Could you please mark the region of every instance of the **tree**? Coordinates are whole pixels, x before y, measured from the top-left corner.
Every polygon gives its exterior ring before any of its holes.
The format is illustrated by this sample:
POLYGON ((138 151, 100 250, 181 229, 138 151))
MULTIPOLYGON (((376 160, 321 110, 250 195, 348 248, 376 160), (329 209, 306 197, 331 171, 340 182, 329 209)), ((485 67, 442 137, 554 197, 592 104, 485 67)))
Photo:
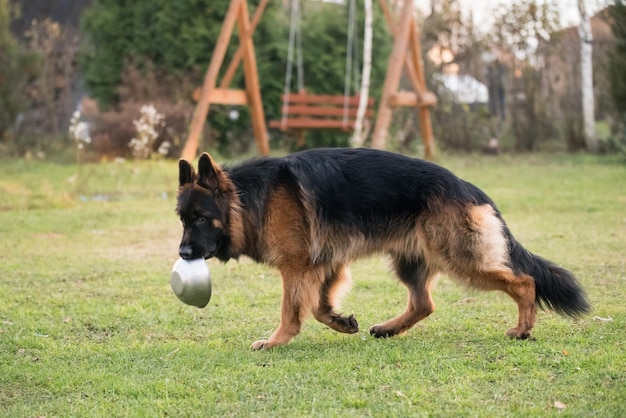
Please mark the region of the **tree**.
POLYGON ((372 0, 364 0, 364 11, 365 15, 364 26, 363 66, 361 78, 360 98, 358 106, 353 135, 350 142, 357 147, 364 145, 363 128, 363 122, 369 96, 369 92, 371 71, 372 47, 372 29, 373 23, 372 0))
POLYGON ((46 119, 41 129, 55 135, 59 133, 61 121, 68 121, 76 106, 71 93, 72 82, 75 78, 75 57, 78 47, 78 35, 73 27, 64 26, 47 18, 42 20, 33 19, 30 28, 25 33, 30 50, 41 57, 41 69, 39 75, 33 79, 32 86, 34 93, 40 102, 40 106, 45 109, 46 119))
MULTIPOLYGON (((489 114, 487 106, 479 103, 461 103, 444 84, 442 74, 448 74, 461 77, 470 76, 486 84, 487 70, 485 66, 484 54, 487 48, 483 37, 478 33, 471 14, 465 16, 458 1, 454 0, 440 0, 432 2, 432 12, 425 20, 423 26, 423 46, 428 53, 423 54, 429 58, 426 63, 429 67, 425 73, 436 75, 427 79, 431 88, 438 96, 438 105, 432 108, 433 128, 435 136, 441 148, 469 151, 485 148, 494 134, 495 119, 489 114)), ((408 137, 405 143, 410 142, 408 137)))
POLYGON ((507 98, 506 117, 514 138, 515 146, 518 150, 530 151, 536 148, 538 139, 545 136, 548 129, 546 110, 541 98, 540 80, 542 68, 538 59, 537 49, 539 45, 547 43, 559 23, 559 13, 553 1, 522 0, 497 10, 493 30, 489 38, 494 50, 498 51, 502 62, 508 69, 505 79, 505 93, 507 98))
POLYGON ((21 50, 16 39, 11 34, 9 28, 11 17, 11 8, 8 0, 0 0, 0 110, 0 140, 6 140, 6 132, 13 128, 18 114, 25 108, 27 100, 24 88, 29 79, 37 74, 37 64, 38 58, 35 54, 21 50))
POLYGON ((609 10, 612 21, 611 27, 616 40, 611 56, 611 60, 609 68, 609 73, 613 102, 622 119, 622 123, 626 125, 626 2, 623 0, 615 0, 615 3, 609 10))
POLYGON ((4 132, 11 126, 18 111, 19 104, 19 100, 16 96, 16 92, 13 87, 13 81, 16 77, 18 73, 15 65, 15 58, 17 55, 17 44, 15 40, 11 35, 9 29, 10 17, 8 0, 0 0, 0 106, 3 110, 0 114, 0 137, 2 137, 4 132))
POLYGON ((581 81, 582 98, 583 120, 585 141, 588 151, 597 153, 598 145, 595 133, 594 101, 593 84, 592 42, 593 38, 591 27, 590 17, 586 9, 584 0, 578 0, 578 6, 580 17, 579 34, 581 46, 581 81))
MULTIPOLYGON (((81 21, 81 29, 87 37, 81 48, 80 65, 84 75, 87 87, 105 108, 118 104, 120 99, 119 89, 125 68, 132 65, 141 71, 156 71, 161 79, 165 74, 181 80, 197 67, 205 68, 210 59, 229 0, 183 0, 174 2, 166 0, 141 0, 130 2, 122 0, 96 0, 92 7, 86 10, 81 21)), ((180 92, 170 92, 170 97, 176 97, 180 92)))

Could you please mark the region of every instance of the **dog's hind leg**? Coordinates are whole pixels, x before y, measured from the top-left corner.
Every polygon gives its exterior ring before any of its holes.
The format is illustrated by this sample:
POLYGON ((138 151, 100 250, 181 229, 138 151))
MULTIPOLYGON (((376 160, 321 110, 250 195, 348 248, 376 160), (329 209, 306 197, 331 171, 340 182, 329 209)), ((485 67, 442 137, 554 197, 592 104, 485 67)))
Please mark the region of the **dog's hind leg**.
POLYGON ((517 326, 508 330, 505 334, 513 338, 524 339, 529 337, 536 320, 536 287, 534 279, 526 274, 514 272, 510 266, 509 242, 503 230, 504 226, 491 205, 469 206, 462 216, 454 217, 448 224, 455 228, 438 235, 448 237, 447 241, 436 240, 434 233, 429 236, 429 243, 439 245, 433 247, 441 259, 441 263, 449 268, 446 273, 475 288, 485 290, 500 290, 511 296, 518 306, 519 316, 517 326))
POLYGON ((509 284, 505 292, 511 296, 518 305, 519 314, 517 327, 512 328, 507 331, 506 335, 512 338, 521 339, 525 339, 529 337, 536 320, 536 314, 537 308, 535 296, 536 292, 535 283, 533 278, 526 275, 516 276, 514 280, 509 284))
POLYGON ((378 338, 385 337, 390 337, 405 332, 434 311, 435 306, 431 296, 431 289, 439 273, 427 266, 422 256, 415 260, 410 260, 403 256, 396 256, 393 261, 395 270, 402 283, 408 288, 408 300, 406 309, 402 314, 395 318, 373 326, 369 330, 370 334, 378 338))
POLYGON ((322 269, 316 268, 301 268, 294 265, 280 267, 283 288, 281 308, 281 319, 279 327, 275 330, 267 340, 259 340, 253 343, 251 347, 254 350, 267 349, 275 346, 286 345, 300 332, 302 324, 306 318, 317 305, 319 298, 320 288, 324 280, 324 275, 322 269))
POLYGON ((480 287, 487 289, 501 290, 508 294, 518 305, 518 322, 517 326, 509 329, 506 333, 507 336, 518 339, 525 339, 529 338, 536 321, 536 313, 537 309, 536 300, 536 292, 535 283, 533 278, 524 274, 516 275, 511 271, 505 270, 501 271, 484 272, 480 274, 481 283, 480 287))
POLYGON ((355 333, 359 330, 357 321, 354 315, 344 316, 335 312, 339 307, 339 300, 349 288, 351 284, 351 277, 350 270, 345 266, 341 266, 340 268, 327 271, 325 279, 320 290, 320 298, 318 306, 314 311, 314 316, 318 321, 339 332, 348 333, 355 333))

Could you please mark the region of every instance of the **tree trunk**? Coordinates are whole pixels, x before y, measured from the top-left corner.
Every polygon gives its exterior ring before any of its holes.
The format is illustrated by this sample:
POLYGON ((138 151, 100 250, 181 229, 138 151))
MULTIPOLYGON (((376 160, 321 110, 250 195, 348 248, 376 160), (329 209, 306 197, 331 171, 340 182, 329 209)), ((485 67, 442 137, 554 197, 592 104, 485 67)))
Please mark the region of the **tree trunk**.
POLYGON ((364 35, 363 58, 363 66, 361 79, 360 96, 355 123, 353 135, 351 139, 351 144, 356 147, 363 146, 365 139, 363 135, 363 123, 369 97, 369 93, 371 69, 372 47, 372 24, 373 20, 372 11, 372 0, 364 0, 364 10, 365 14, 364 35))
POLYGON ((588 151, 593 152, 597 152, 598 146, 595 130, 594 103, 593 84, 592 49, 593 34, 592 34, 590 18, 587 12, 584 0, 578 0, 578 5, 581 21, 580 19, 579 33, 581 44, 581 79, 582 101, 583 121, 585 142, 588 151))

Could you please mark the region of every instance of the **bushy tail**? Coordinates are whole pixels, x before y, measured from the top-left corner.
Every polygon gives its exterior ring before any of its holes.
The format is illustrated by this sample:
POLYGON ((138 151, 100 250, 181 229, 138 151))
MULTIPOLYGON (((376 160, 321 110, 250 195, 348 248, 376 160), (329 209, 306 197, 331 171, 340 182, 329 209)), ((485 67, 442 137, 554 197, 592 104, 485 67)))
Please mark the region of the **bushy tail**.
POLYGON ((572 273, 543 258, 533 254, 527 250, 509 234, 511 262, 515 274, 524 273, 534 278, 536 289, 536 302, 543 309, 551 309, 561 314, 573 317, 577 317, 590 312, 591 308, 583 290, 572 273))

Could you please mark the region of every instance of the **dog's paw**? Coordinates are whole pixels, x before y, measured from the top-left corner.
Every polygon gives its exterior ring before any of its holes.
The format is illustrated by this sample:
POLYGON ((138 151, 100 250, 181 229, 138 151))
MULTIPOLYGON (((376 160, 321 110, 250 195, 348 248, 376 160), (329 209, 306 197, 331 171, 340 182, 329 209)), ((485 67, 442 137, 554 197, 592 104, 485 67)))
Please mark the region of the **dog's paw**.
POLYGON ((386 338, 391 337, 397 334, 397 332, 381 324, 377 325, 375 325, 371 327, 370 326, 369 333, 376 338, 386 338))
POLYGON ((348 321, 350 325, 351 331, 349 332, 353 333, 357 333, 359 330, 359 326, 357 321, 354 315, 352 314, 348 317, 348 321))
POLYGON ((359 326, 357 320, 353 314, 347 317, 339 315, 332 315, 332 321, 329 325, 331 328, 339 332, 352 334, 359 332, 359 326))
POLYGON ((271 348, 270 347, 268 344, 268 340, 258 340, 253 343, 250 348, 255 351, 271 348))
POLYGON ((521 331, 516 327, 512 328, 511 328, 506 332, 506 336, 520 340, 530 339, 531 335, 531 331, 529 330, 521 331))

